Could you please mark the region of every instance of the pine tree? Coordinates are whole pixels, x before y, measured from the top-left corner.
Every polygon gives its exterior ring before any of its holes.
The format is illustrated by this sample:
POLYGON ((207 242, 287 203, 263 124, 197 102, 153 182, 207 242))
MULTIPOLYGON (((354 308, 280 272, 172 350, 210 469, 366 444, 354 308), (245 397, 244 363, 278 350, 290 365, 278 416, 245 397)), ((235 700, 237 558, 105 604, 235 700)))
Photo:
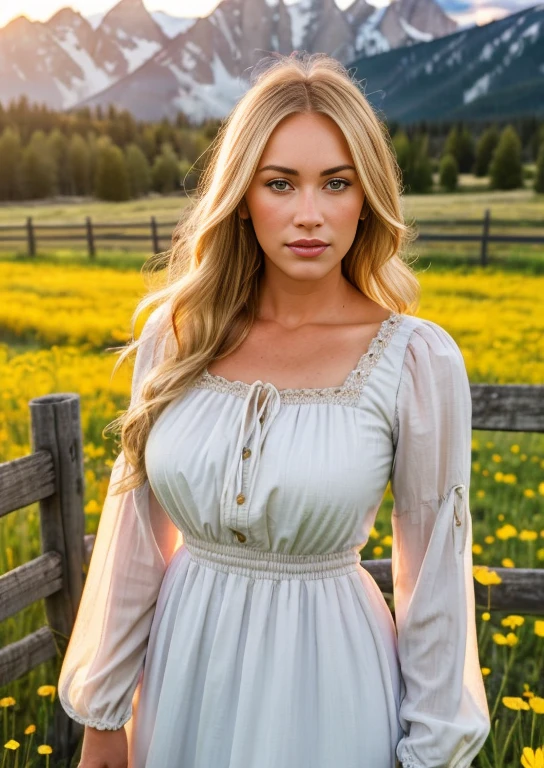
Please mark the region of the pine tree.
POLYGON ((145 155, 138 145, 130 143, 125 152, 125 156, 129 180, 129 184, 131 197, 136 198, 140 197, 148 193, 151 187, 151 170, 150 165, 145 155))
POLYGON ((409 191, 406 187, 408 186, 411 167, 411 159, 412 155, 410 142, 406 133, 402 129, 396 132, 392 140, 392 144, 395 152, 398 165, 402 175, 402 181, 405 191, 409 191))
POLYGON ((412 155, 410 185, 411 191, 415 193, 427 193, 432 190, 433 182, 432 167, 428 152, 428 135, 420 135, 415 137, 412 143, 412 155))
POLYGON ((474 167, 474 174, 478 177, 484 177, 488 175, 491 161, 494 152, 499 142, 499 132, 497 126, 493 125, 483 132, 478 141, 476 151, 476 157, 474 167))
POLYGON ((164 142, 161 149, 161 154, 157 157, 153 165, 152 172, 152 181, 154 190, 163 194, 169 193, 180 188, 180 172, 179 161, 170 144, 164 142))
POLYGON ((457 152, 455 156, 457 161, 460 173, 471 173, 474 164, 475 156, 474 141, 472 135, 467 127, 463 127, 463 129, 458 133, 457 152))
POLYGON ((500 189, 504 190, 520 188, 523 187, 523 170, 521 154, 521 142, 515 130, 512 125, 508 125, 503 130, 500 136, 499 142, 493 156, 490 168, 490 185, 492 189, 500 189))
POLYGON ((439 182, 441 187, 448 192, 452 192, 457 189, 459 172, 457 160, 452 154, 446 154, 441 157, 439 172, 439 182))
POLYGON ((61 132, 59 128, 55 128, 47 138, 47 147, 55 165, 56 187, 56 191, 62 195, 68 195, 72 194, 71 172, 70 168, 69 151, 69 142, 65 135, 61 132))
POLYGON ((90 151, 87 143, 80 134, 74 134, 71 138, 68 150, 69 159, 71 174, 71 183, 74 194, 84 196, 90 194, 92 190, 91 177, 90 151))
POLYGON ((10 127, 4 129, 0 139, 0 199, 5 201, 21 199, 23 195, 22 190, 23 185, 22 174, 22 155, 21 138, 19 132, 10 127))
POLYGON ((540 146, 539 152, 537 158, 536 171, 533 188, 536 193, 540 194, 544 194, 544 140, 540 146))
POLYGON ((25 199, 40 199, 48 197, 54 194, 56 187, 56 168, 54 159, 48 150, 48 143, 44 132, 40 130, 33 132, 29 144, 23 151, 22 165, 23 173, 23 184, 25 199))
POLYGON ((129 178, 124 155, 121 149, 110 142, 99 142, 95 188, 96 197, 103 200, 114 201, 124 201, 130 198, 129 178))

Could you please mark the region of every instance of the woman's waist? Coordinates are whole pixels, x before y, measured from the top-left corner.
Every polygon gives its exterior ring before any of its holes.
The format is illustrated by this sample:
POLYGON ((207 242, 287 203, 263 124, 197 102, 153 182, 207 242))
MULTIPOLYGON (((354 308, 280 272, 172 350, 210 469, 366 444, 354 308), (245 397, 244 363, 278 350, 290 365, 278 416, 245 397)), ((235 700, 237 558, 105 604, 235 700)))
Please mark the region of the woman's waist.
POLYGON ((360 556, 358 547, 317 554, 294 554, 268 550, 261 550, 254 547, 210 541, 184 533, 183 538, 185 547, 192 560, 202 565, 229 573, 235 573, 252 578, 283 580, 288 579, 321 579, 343 575, 357 570, 360 565, 360 556))

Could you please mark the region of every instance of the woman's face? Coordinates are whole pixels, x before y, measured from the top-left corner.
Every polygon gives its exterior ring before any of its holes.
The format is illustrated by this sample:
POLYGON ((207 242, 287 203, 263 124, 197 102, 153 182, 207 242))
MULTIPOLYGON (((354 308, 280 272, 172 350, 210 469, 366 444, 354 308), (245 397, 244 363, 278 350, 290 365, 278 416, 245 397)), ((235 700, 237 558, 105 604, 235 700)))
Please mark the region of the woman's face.
POLYGON ((340 129, 330 117, 317 113, 293 114, 282 121, 271 134, 251 183, 239 208, 242 218, 250 217, 258 240, 268 261, 292 279, 319 279, 335 268, 340 269, 340 264, 354 240, 365 197, 346 141, 340 129), (290 249, 287 245, 300 239, 324 241, 328 246, 320 255, 301 255, 290 249))

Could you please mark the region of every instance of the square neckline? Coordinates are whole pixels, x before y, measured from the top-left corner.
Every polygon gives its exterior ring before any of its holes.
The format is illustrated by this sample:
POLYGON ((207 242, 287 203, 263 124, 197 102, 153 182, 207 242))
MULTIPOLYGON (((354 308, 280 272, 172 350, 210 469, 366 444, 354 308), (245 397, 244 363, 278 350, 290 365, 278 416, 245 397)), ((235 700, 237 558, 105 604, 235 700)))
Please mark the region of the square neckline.
POLYGON ((263 382, 258 379, 251 383, 239 380, 230 380, 218 374, 210 373, 206 367, 195 385, 200 388, 210 389, 245 398, 250 390, 258 383, 277 391, 283 403, 328 402, 355 402, 372 369, 379 359, 405 315, 392 311, 389 316, 382 321, 377 332, 370 342, 366 350, 360 357, 355 366, 349 373, 341 385, 315 388, 278 388, 270 382, 263 382))

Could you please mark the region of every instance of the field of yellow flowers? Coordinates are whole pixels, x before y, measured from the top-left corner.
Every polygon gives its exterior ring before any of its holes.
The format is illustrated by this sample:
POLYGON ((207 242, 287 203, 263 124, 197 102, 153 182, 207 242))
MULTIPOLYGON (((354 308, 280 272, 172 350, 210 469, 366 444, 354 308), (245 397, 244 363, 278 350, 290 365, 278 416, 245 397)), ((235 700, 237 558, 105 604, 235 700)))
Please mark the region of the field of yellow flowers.
MULTIPOLYGON (((131 372, 125 364, 112 379, 111 374, 116 357, 110 348, 122 346, 130 336, 129 320, 138 299, 146 292, 139 270, 71 264, 31 264, 0 260, 0 463, 29 454, 29 399, 53 392, 80 393, 85 465, 87 533, 95 533, 115 453, 113 442, 102 437, 102 429, 128 405, 131 372)), ((441 324, 460 344, 471 382, 541 384, 544 380, 542 345, 544 318, 537 297, 544 293, 544 277, 474 268, 466 271, 423 272, 418 275, 423 288, 420 315, 441 324)), ((544 435, 474 432, 470 500, 473 523, 475 577, 483 583, 493 584, 493 566, 540 568, 544 566, 544 435)), ((544 619, 536 617, 498 614, 477 606, 477 618, 480 655, 492 720, 492 731, 475 764, 482 768, 544 768, 544 619)), ((39 765, 54 765, 55 743, 51 727, 60 662, 48 662, 0 691, 0 709, 3 720, 3 759, 0 767, 39 765)), ((0 573, 4 572, 40 554, 39 522, 36 504, 0 519, 0 573)), ((0 624, 1 646, 11 643, 47 622, 42 605, 36 604, 0 624)), ((390 557, 392 542, 390 520, 392 497, 388 489, 363 559, 390 557)))

